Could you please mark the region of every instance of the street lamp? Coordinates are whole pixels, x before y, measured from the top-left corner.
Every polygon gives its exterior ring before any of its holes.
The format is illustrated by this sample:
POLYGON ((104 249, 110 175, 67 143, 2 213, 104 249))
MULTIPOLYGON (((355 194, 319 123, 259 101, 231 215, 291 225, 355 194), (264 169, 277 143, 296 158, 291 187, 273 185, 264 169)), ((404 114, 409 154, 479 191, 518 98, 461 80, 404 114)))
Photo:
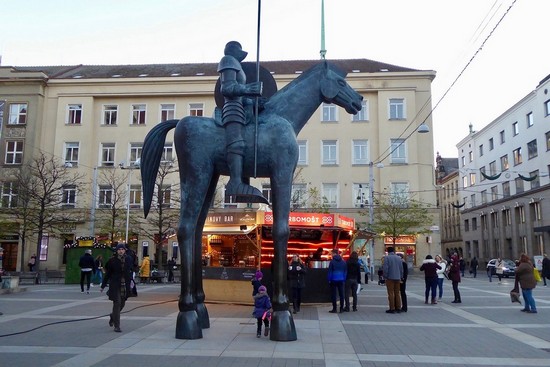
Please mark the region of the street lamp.
POLYGON ((136 169, 140 169, 140 159, 138 159, 130 165, 125 167, 124 162, 119 163, 119 167, 124 170, 128 169, 129 171, 128 177, 127 192, 127 205, 126 221, 125 242, 127 247, 128 245, 129 226, 130 212, 131 189, 131 180, 132 170, 136 169))
MULTIPOLYGON (((375 163, 371 161, 369 164, 369 200, 368 204, 369 212, 369 230, 373 231, 371 230, 374 223, 374 173, 373 168, 375 163)), ((374 236, 369 242, 370 269, 371 277, 372 282, 374 278, 374 236)), ((384 166, 380 161, 376 165, 377 168, 383 168, 384 166)))

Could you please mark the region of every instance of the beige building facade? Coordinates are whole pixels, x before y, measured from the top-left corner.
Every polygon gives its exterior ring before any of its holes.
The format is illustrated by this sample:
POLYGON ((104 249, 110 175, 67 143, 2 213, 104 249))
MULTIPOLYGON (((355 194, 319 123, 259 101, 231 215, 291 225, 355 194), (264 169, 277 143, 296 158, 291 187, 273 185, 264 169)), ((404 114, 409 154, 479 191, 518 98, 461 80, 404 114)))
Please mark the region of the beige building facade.
MULTIPOLYGON (((123 241, 127 235, 141 258, 146 243, 153 243, 153 239, 131 226, 127 234, 123 228, 111 238, 106 238, 94 221, 110 204, 111 194, 105 178, 109 172, 130 184, 129 212, 134 217, 142 214, 142 202, 139 173, 133 166, 139 159, 144 138, 151 128, 161 121, 190 115, 213 116, 215 112, 214 90, 218 76, 216 64, 187 64, 42 67, 0 67, 0 101, 3 107, 0 147, 2 151, 0 181, 2 185, 2 214, 9 214, 10 201, 16 197, 9 184, 14 170, 19 169, 40 151, 58 159, 61 164, 85 176, 84 185, 66 193, 65 207, 74 211, 74 223, 66 223, 61 233, 51 234, 41 255, 45 268, 64 269, 63 247, 79 237, 93 236, 104 240, 123 241)), ((363 96, 363 110, 354 117, 335 105, 323 104, 297 137, 300 155, 294 183, 293 208, 297 211, 313 211, 320 206, 325 210, 354 218, 358 227, 368 228, 370 189, 375 196, 384 193, 406 192, 409 196, 430 206, 433 233, 417 235, 415 242, 409 244, 414 264, 419 263, 428 252, 440 252, 439 217, 434 173, 433 132, 431 113, 431 83, 435 76, 435 71, 410 69, 365 59, 330 61, 347 72, 347 82, 363 96), (425 134, 415 132, 422 123, 432 130, 425 134)), ((261 64, 272 74, 279 90, 320 60, 306 61, 272 61, 261 64)), ((35 249, 32 245, 21 252, 20 240, 3 232, 0 244, 4 248, 9 247, 10 267, 19 271, 21 259, 27 259, 35 249)), ((222 177, 212 211, 237 210, 270 210, 262 205, 233 204, 224 194, 223 185, 228 179, 222 177)), ((166 197, 166 207, 178 211, 177 190, 178 174, 168 175, 167 185, 173 190, 166 197)), ((176 159, 173 136, 169 134, 166 141, 164 160, 176 159)), ((251 181, 269 197, 270 191, 268 179, 258 178, 251 181)), ((377 238, 372 257, 378 260, 384 253, 383 240, 377 238)), ((171 247, 175 237, 167 240, 167 247, 171 247)))

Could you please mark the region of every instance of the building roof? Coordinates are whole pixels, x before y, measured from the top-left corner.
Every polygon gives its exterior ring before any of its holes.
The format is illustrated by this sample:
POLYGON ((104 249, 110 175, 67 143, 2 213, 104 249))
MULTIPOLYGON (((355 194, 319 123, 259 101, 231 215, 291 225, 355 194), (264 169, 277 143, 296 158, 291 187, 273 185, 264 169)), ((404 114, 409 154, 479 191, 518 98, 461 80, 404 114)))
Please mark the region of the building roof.
MULTIPOLYGON (((93 78, 107 78, 170 77, 180 76, 184 77, 201 76, 218 76, 217 63, 191 63, 187 64, 154 64, 132 65, 85 65, 59 66, 14 66, 10 68, 17 72, 44 72, 50 79, 93 78)), ((348 73, 406 72, 414 72, 419 70, 394 65, 367 59, 345 59, 341 60, 327 60, 348 73)), ((290 60, 288 61, 269 61, 261 62, 261 66, 275 74, 293 74, 304 71, 317 64, 321 60, 290 60)))

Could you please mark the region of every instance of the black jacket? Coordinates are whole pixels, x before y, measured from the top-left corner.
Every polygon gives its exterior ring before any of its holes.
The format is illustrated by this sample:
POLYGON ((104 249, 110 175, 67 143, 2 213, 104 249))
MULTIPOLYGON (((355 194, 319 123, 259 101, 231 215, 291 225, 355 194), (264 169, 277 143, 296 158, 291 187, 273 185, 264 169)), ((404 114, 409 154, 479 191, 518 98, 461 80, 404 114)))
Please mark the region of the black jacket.
POLYGON ((85 253, 85 254, 81 256, 79 262, 79 266, 82 270, 84 268, 88 268, 92 269, 92 272, 95 273, 97 269, 96 266, 95 261, 92 255, 87 253, 85 253))
POLYGON ((124 257, 124 263, 119 259, 116 253, 106 262, 105 269, 106 272, 100 288, 104 289, 108 282, 109 286, 108 296, 111 301, 115 301, 121 292, 121 287, 122 279, 124 279, 125 287, 124 300, 130 295, 133 266, 133 261, 131 257, 126 255, 124 257))

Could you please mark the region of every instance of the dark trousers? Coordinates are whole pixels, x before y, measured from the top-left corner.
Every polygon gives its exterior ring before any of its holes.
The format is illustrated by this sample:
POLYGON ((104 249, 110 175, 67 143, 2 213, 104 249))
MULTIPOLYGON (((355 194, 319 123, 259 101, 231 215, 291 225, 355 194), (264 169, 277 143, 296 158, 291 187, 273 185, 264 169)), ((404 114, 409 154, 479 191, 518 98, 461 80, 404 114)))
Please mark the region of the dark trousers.
POLYGON ((111 319, 113 322, 115 327, 118 328, 120 327, 120 318, 121 310, 124 308, 126 299, 121 297, 120 292, 116 298, 113 302, 112 312, 110 315, 111 319))
POLYGON ((91 282, 92 271, 81 271, 81 275, 80 280, 81 291, 84 292, 84 282, 86 278, 87 290, 88 291, 89 291, 91 282))
POLYGON ((257 333, 258 335, 261 334, 262 326, 262 321, 265 326, 265 327, 268 328, 269 328, 269 321, 268 317, 263 318, 263 320, 260 316, 260 318, 257 318, 257 333))
POLYGON ((173 282, 174 280, 174 274, 172 269, 169 269, 168 278, 168 282, 173 282))
POLYGON ((430 299, 429 295, 431 290, 431 301, 436 299, 436 295, 438 278, 436 277, 434 278, 425 278, 425 301, 427 301, 430 299))
POLYGON ((406 281, 405 281, 400 284, 400 291, 402 307, 401 310, 406 311, 407 311, 408 307, 407 306, 406 285, 406 281))
POLYGON ((338 309, 337 308, 337 294, 338 292, 340 303, 340 309, 342 310, 344 307, 344 281, 332 281, 331 284, 331 298, 333 309, 334 310, 338 309))
POLYGON ((301 302, 301 298, 302 288, 298 287, 292 287, 292 297, 293 307, 294 311, 298 311, 300 310, 301 302))
POLYGON ((453 281, 452 284, 454 295, 454 300, 457 301, 461 301, 461 296, 458 287, 458 282, 453 281))
POLYGON ((350 304, 349 300, 350 294, 352 297, 352 301, 353 309, 357 309, 357 295, 358 283, 357 279, 348 279, 346 280, 345 289, 345 306, 346 310, 349 310, 350 304))

